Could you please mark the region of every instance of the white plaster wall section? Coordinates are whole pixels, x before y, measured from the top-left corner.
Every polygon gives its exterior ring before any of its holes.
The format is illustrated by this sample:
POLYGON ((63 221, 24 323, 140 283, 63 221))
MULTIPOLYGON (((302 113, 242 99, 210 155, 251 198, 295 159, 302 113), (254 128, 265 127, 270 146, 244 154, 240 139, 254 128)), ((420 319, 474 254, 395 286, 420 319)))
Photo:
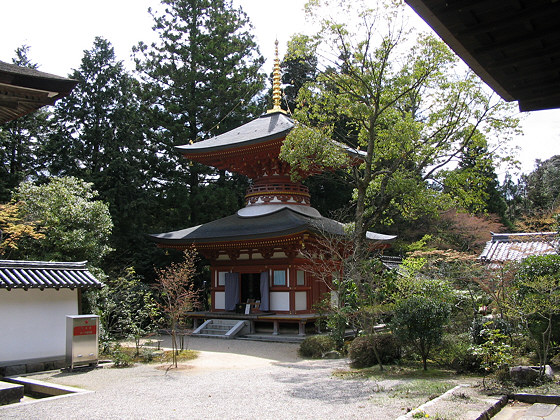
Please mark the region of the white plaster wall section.
POLYGON ((270 311, 290 311, 289 292, 270 292, 270 311))
POLYGON ((307 310, 307 292, 305 291, 301 291, 299 292, 295 292, 295 310, 307 310))
POLYGON ((214 305, 215 309, 224 310, 225 310, 225 292, 215 292, 214 297, 214 301, 215 299, 214 305))
POLYGON ((14 361, 37 358, 64 356, 66 351, 66 315, 78 315, 77 290, 63 289, 58 290, 51 289, 41 290, 35 289, 27 290, 17 289, 12 291, 0 290, 0 335, 2 343, 0 347, 0 362, 14 361))

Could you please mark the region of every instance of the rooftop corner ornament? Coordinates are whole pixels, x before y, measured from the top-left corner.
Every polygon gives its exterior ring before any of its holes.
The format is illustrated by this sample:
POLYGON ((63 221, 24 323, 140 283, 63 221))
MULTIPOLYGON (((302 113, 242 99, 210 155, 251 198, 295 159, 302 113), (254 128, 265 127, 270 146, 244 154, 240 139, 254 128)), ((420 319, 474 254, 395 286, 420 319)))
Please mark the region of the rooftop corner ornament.
POLYGON ((281 99, 282 95, 281 90, 281 82, 280 63, 278 49, 278 45, 279 43, 277 39, 275 42, 275 54, 273 74, 273 108, 266 113, 272 113, 279 112, 286 113, 281 107, 281 99))

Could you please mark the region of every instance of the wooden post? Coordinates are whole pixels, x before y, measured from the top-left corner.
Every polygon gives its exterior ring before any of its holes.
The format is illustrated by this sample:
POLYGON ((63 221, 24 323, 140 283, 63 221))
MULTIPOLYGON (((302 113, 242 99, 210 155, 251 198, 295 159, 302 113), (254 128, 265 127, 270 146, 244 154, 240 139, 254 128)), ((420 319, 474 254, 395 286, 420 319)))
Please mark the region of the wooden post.
POLYGON ((300 321, 299 324, 299 331, 298 335, 300 336, 304 336, 306 335, 305 330, 305 326, 306 322, 304 321, 300 321))

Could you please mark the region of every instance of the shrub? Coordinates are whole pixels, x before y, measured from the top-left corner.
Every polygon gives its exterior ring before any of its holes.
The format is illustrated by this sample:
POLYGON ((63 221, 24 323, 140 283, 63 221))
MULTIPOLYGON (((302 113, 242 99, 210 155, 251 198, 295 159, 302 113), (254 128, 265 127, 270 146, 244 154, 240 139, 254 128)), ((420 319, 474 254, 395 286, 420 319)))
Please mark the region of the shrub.
POLYGON ((300 346, 299 351, 300 356, 310 358, 321 358, 324 353, 334 350, 336 346, 336 342, 331 336, 323 335, 316 335, 308 337, 302 342, 300 346))
POLYGON ((113 349, 111 353, 111 357, 115 367, 119 368, 124 367, 131 367, 134 363, 132 355, 126 352, 118 342, 113 349))
POLYGON ((392 329, 403 343, 411 344, 416 350, 422 359, 423 365, 423 369, 427 371, 427 359, 432 348, 440 343, 443 335, 444 325, 448 322, 451 311, 450 305, 446 302, 442 300, 436 295, 432 297, 415 295, 397 303, 395 307, 394 317, 391 323, 392 329))
POLYGON ((401 349, 397 339, 390 333, 376 334, 361 336, 354 339, 350 345, 348 351, 352 367, 360 368, 373 366, 377 364, 378 362, 373 349, 376 348, 382 363, 385 364, 392 363, 400 359, 401 355, 401 349))
POLYGON ((478 345, 483 343, 487 340, 482 332, 489 328, 493 329, 498 330, 503 334, 507 336, 511 335, 513 331, 511 324, 507 320, 500 318, 489 319, 481 318, 475 318, 472 323, 471 328, 471 333, 474 344, 478 345))
POLYGON ((470 338, 468 333, 462 334, 448 334, 444 335, 440 346, 434 349, 434 357, 441 365, 450 367, 460 373, 470 372, 475 373, 484 371, 481 366, 482 358, 474 354, 471 347, 470 338))

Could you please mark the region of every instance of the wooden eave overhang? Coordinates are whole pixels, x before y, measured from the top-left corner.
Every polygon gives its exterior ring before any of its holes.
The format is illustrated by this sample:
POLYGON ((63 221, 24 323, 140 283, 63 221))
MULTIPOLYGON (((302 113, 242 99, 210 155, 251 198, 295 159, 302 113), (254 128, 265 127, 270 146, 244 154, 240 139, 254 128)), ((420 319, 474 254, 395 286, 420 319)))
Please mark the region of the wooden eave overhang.
POLYGON ((560 1, 556 0, 405 0, 432 28, 465 62, 469 67, 506 101, 518 101, 520 111, 529 111, 556 108, 560 108, 560 1))
POLYGON ((77 81, 42 72, 36 70, 2 62, 0 60, 0 125, 35 111, 44 106, 54 104, 56 100, 68 95, 77 83, 77 81))

